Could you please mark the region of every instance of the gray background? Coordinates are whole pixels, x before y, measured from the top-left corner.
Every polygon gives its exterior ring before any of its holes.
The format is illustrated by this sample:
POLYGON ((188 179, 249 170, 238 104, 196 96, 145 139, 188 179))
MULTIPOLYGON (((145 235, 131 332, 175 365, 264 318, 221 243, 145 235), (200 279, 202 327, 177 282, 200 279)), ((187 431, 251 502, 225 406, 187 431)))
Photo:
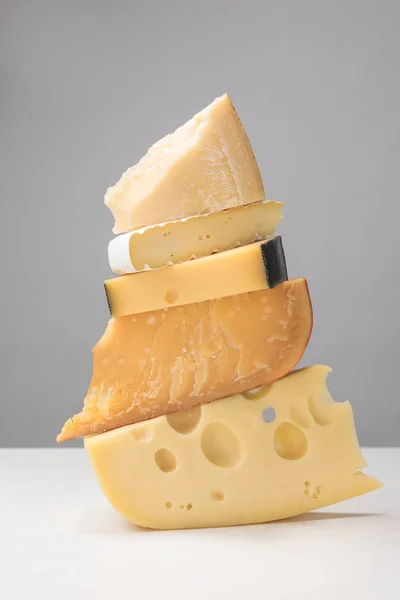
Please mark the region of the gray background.
POLYGON ((106 254, 114 219, 103 204, 104 192, 126 168, 139 160, 150 144, 179 125, 227 90, 245 125, 261 169, 268 198, 285 201, 285 219, 281 227, 290 275, 308 277, 315 311, 315 329, 303 363, 324 362, 334 367, 329 386, 337 400, 352 399, 360 442, 364 445, 400 445, 400 406, 398 386, 399 357, 399 212, 400 2, 394 1, 226 1, 31 1, 2 1, 0 7, 1 114, 1 218, 0 371, 1 383, 0 446, 51 446, 64 420, 81 408, 91 373, 91 349, 104 330, 108 316, 102 281, 110 276, 106 254))

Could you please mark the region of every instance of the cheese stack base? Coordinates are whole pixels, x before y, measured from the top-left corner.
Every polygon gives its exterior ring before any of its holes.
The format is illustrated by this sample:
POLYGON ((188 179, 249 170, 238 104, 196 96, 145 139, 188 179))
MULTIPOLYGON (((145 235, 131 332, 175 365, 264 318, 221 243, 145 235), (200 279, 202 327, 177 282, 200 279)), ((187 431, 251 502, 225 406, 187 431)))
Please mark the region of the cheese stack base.
POLYGON ((326 387, 326 378, 330 368, 323 366, 312 366, 292 373, 280 380, 255 392, 248 392, 183 411, 85 438, 85 445, 103 491, 114 508, 129 521, 146 528, 173 529, 228 526, 265 522, 294 516, 378 489, 383 484, 359 471, 366 466, 356 438, 351 404, 333 402, 326 387))

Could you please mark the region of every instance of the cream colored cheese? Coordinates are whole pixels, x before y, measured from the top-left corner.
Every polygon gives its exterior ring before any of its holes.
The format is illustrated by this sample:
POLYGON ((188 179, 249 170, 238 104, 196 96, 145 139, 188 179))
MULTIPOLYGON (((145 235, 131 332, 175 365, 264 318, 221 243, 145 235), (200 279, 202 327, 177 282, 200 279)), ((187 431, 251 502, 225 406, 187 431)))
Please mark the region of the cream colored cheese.
POLYGON ((230 209, 204 216, 199 216, 151 226, 117 236, 110 242, 108 250, 110 267, 117 274, 124 274, 159 268, 224 251, 270 237, 274 234, 277 226, 282 218, 282 203, 267 201, 230 209))
POLYGON ((111 315, 117 317, 157 310, 165 308, 240 294, 269 287, 260 246, 264 242, 255 243, 190 261, 184 262, 161 269, 126 275, 105 281, 105 287, 111 315))
POLYGON ((121 177, 117 184, 107 190, 105 202, 115 217, 114 233, 120 233, 134 230, 147 226, 181 219, 192 216, 217 212, 234 207, 264 200, 265 194, 259 170, 252 150, 243 127, 226 93, 196 115, 185 124, 153 145, 138 164, 128 169, 121 177))

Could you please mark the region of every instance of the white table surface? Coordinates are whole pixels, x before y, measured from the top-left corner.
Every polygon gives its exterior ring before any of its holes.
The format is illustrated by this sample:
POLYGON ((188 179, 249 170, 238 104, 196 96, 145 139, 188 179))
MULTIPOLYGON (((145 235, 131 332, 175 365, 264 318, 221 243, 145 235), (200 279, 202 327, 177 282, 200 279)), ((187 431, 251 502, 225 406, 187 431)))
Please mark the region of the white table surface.
POLYGON ((387 484, 383 489, 301 517, 264 525, 185 531, 158 531, 144 530, 127 523, 108 505, 98 485, 84 449, 0 449, 0 598, 7 600, 32 598, 65 600, 85 598, 104 599, 219 599, 314 600, 343 599, 400 600, 400 449, 370 449, 364 451, 371 472, 387 484))

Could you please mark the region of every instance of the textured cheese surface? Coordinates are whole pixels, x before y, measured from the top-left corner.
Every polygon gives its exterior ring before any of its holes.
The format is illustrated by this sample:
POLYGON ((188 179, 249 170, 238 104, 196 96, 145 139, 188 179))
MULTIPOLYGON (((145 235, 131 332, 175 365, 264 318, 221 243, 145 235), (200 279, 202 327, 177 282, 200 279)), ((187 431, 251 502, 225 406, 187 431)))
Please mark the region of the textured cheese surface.
POLYGON ((167 308, 173 305, 178 306, 269 288, 260 246, 264 242, 256 242, 251 244, 191 261, 184 262, 161 269, 126 275, 105 281, 105 287, 111 315, 118 317, 167 308))
POLYGON ((255 394, 249 393, 224 399, 186 411, 125 427, 85 439, 85 445, 104 493, 114 508, 130 521, 145 527, 165 529, 226 526, 262 522, 290 517, 380 488, 380 482, 359 472, 365 465, 357 441, 350 403, 334 403, 324 383, 330 368, 323 366, 313 366, 292 373, 255 394))
POLYGON ((57 440, 61 441, 96 433, 229 396, 268 383, 285 375, 298 363, 307 345, 312 330, 312 310, 306 281, 302 278, 285 282, 273 289, 253 292, 231 297, 114 319, 110 321, 105 333, 94 349, 94 362, 93 375, 82 412, 67 421, 57 440))
POLYGON ((153 145, 139 163, 125 172, 117 184, 106 191, 105 202, 115 217, 114 233, 130 231, 146 226, 180 219, 196 215, 211 213, 263 200, 265 196, 262 181, 254 155, 242 125, 227 95, 223 95, 185 124, 153 145))
POLYGON ((261 240, 273 235, 282 217, 282 203, 269 201, 255 203, 204 216, 198 216, 144 228, 118 236, 109 243, 109 261, 112 271, 118 274, 123 274, 152 269, 156 269, 192 259, 207 256, 215 252, 219 252, 261 240))

